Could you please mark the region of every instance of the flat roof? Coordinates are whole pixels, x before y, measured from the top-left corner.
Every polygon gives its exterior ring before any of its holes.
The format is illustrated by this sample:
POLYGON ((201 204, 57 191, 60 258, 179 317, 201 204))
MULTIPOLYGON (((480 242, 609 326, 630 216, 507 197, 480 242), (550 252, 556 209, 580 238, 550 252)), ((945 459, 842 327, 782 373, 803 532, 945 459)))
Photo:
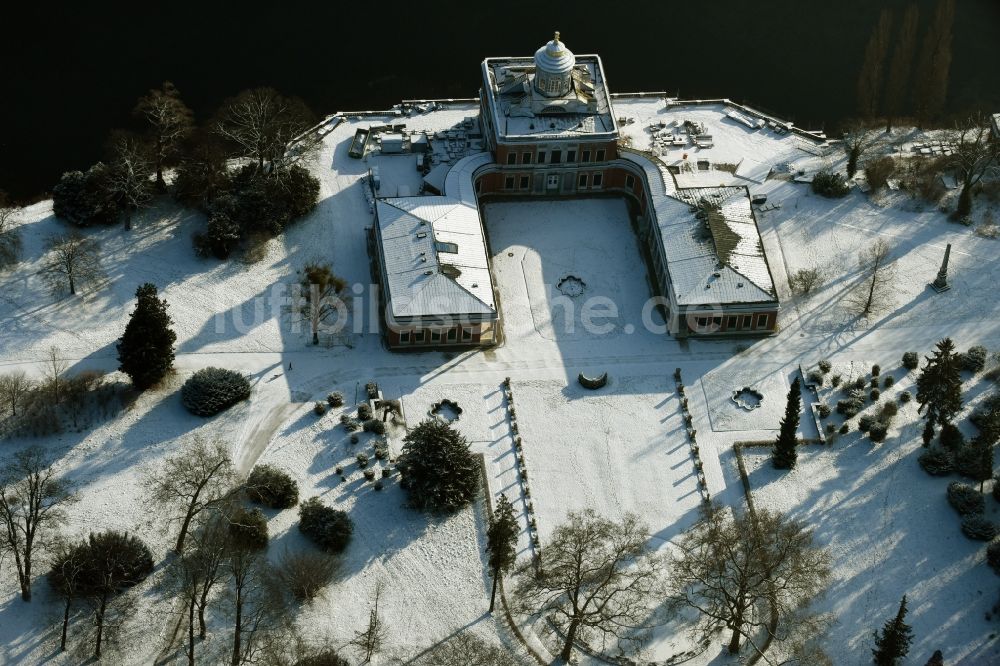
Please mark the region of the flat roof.
POLYGON ((572 75, 573 84, 569 93, 563 97, 547 98, 534 91, 532 83, 535 75, 535 62, 533 57, 489 57, 482 62, 485 101, 495 122, 495 129, 498 141, 537 140, 549 137, 563 139, 577 136, 594 139, 617 138, 618 129, 600 58, 596 55, 577 55, 572 75))

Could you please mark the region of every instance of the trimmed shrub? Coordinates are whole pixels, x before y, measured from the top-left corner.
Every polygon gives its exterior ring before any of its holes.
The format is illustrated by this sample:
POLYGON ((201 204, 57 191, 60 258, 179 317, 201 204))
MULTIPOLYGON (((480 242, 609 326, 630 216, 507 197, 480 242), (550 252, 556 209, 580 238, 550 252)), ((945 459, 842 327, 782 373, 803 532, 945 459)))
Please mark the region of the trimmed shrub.
POLYGON ((363 427, 364 431, 374 433, 378 435, 384 435, 386 431, 386 427, 383 421, 376 419, 370 419, 364 422, 363 427))
POLYGON ((353 523, 347 513, 322 504, 317 496, 304 501, 300 506, 299 511, 300 518, 299 527, 300 532, 324 550, 333 553, 339 553, 344 551, 350 541, 353 531, 353 523))
POLYGON ((839 430, 840 434, 847 434, 849 431, 849 424, 847 423, 843 423, 840 428, 839 430))
POLYGON ((842 379, 841 375, 837 374, 831 378, 831 383, 833 387, 838 387, 841 383, 842 379))
POLYGON ((981 514, 985 509, 985 504, 983 495, 974 488, 966 484, 956 481, 949 483, 947 490, 947 496, 949 504, 961 515, 981 514))
POLYGON ((870 392, 870 397, 873 402, 877 402, 880 398, 881 394, 880 390, 877 388, 873 388, 870 392))
POLYGON ((359 443, 360 439, 358 434, 356 433, 352 433, 349 439, 350 443, 353 445, 359 443))
POLYGON ((369 469, 365 470, 363 474, 365 479, 370 482, 375 480, 376 473, 374 469, 369 469))
POLYGON ((965 445, 966 441, 964 436, 955 424, 947 423, 942 426, 940 434, 940 442, 942 446, 951 451, 957 451, 965 445))
POLYGON ((807 376, 807 383, 812 384, 816 386, 824 386, 824 375, 817 371, 811 371, 807 376))
POLYGON ((369 459, 368 455, 362 452, 356 455, 356 461, 359 467, 364 468, 369 464, 369 459))
POLYGON ((335 474, 339 475, 343 475, 344 470, 342 466, 338 465, 339 466, 336 466, 334 470, 335 474))
POLYGON ((912 399, 912 393, 907 390, 900 393, 899 398, 900 403, 904 404, 909 403, 912 399))
POLYGON ((870 415, 861 416, 858 422, 858 430, 862 432, 866 433, 870 431, 872 426, 875 422, 875 418, 870 415))
POLYGON ((886 440, 888 427, 886 424, 876 420, 871 426, 868 435, 871 441, 875 443, 880 443, 886 440))
POLYGON ((326 414, 327 410, 327 405, 320 401, 316 401, 313 409, 314 413, 318 416, 322 416, 326 414))
POLYGON ((382 469, 381 467, 381 474, 382 478, 387 478, 391 477, 392 473, 391 469, 387 467, 383 467, 382 469))
POLYGON ((887 389, 892 387, 896 381, 892 375, 886 375, 883 380, 883 388, 887 389))
POLYGON ((995 524, 980 514, 966 515, 962 520, 961 527, 963 534, 972 540, 989 541, 996 537, 997 533, 997 528, 995 524))
POLYGON ((879 387, 879 380, 877 376, 872 378, 870 381, 870 387, 874 389, 880 388, 879 387))
POLYGON ((813 192, 827 198, 841 198, 845 196, 849 193, 849 188, 843 175, 839 173, 833 173, 826 171, 820 171, 814 175, 811 187, 813 192))
POLYGON ((268 543, 268 534, 267 519, 259 508, 249 510, 244 507, 237 507, 229 517, 228 531, 231 544, 241 549, 254 551, 266 549, 268 543))
POLYGON ((378 395, 378 386, 376 382, 372 381, 371 382, 367 382, 365 387, 367 396, 369 400, 377 400, 379 396, 378 395))
POLYGON ((862 376, 858 376, 852 384, 853 388, 861 390, 865 388, 867 384, 866 379, 862 376))
POLYGON ((827 423, 825 427, 825 430, 827 434, 832 435, 836 432, 836 428, 835 424, 831 423, 827 423))
POLYGON ((822 403, 817 407, 817 411, 821 419, 822 418, 826 418, 830 416, 832 410, 828 404, 822 403))
POLYGON ((996 574, 1000 575, 1000 541, 996 541, 990 543, 987 547, 987 562, 996 574))
POLYGON ((347 414, 341 414, 340 421, 343 426, 348 432, 360 430, 362 424, 356 419, 347 414))
POLYGON ((880 420, 887 423, 891 421, 898 413, 898 407, 896 403, 891 401, 886 403, 881 407, 880 414, 880 420))
POLYGON ((293 507, 298 503, 299 493, 296 481, 286 472, 270 465, 264 464, 255 466, 250 474, 245 485, 247 497, 252 501, 276 509, 285 509, 293 507))
POLYGON ((377 440, 374 444, 374 452, 376 459, 383 460, 389 457, 389 450, 388 443, 384 440, 377 440))
POLYGON ((366 403, 362 403, 358 408, 358 420, 364 422, 372 419, 373 414, 370 405, 366 403))
POLYGON ((185 382, 181 391, 182 404, 191 412, 200 416, 210 416, 220 413, 238 402, 248 399, 251 393, 251 385, 247 377, 235 371, 214 367, 209 367, 198 371, 185 382))
POLYGON ((818 366, 821 373, 826 374, 830 372, 832 368, 832 363, 828 360, 824 359, 819 361, 818 366))
POLYGON ((962 354, 960 360, 962 369, 974 373, 981 372, 984 368, 987 360, 988 352, 986 348, 982 346, 973 346, 966 353, 962 354))
POLYGON ((902 365, 905 369, 913 371, 919 367, 919 358, 916 352, 909 351, 904 353, 902 357, 902 365))
POLYGON ((875 364, 872 366, 871 373, 872 377, 878 377, 880 374, 881 368, 879 364, 875 364))
POLYGON ((981 460, 981 453, 977 446, 973 443, 962 447, 954 453, 954 466, 956 471, 964 477, 976 480, 978 476, 981 460))
POLYGON ((343 406, 344 400, 342 393, 338 392, 332 392, 327 397, 327 402, 331 407, 335 408, 343 406))
POLYGON ((947 476, 953 471, 954 465, 952 456, 948 452, 936 447, 923 452, 918 459, 919 465, 929 474, 933 476, 947 476))

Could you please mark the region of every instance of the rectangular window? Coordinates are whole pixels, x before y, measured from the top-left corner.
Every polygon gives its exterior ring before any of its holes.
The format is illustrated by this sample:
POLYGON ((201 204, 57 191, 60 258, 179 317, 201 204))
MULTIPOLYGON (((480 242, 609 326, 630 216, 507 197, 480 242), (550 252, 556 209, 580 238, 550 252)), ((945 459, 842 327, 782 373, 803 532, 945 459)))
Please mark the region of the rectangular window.
POLYGON ((582 162, 590 162, 591 156, 591 151, 589 150, 584 150, 582 153, 582 162))
POLYGON ((696 317, 696 324, 698 328, 707 328, 709 319, 705 317, 696 317))
POLYGON ((414 342, 421 343, 425 341, 425 330, 417 330, 414 334, 414 342))
POLYGON ((727 317, 727 330, 734 330, 738 328, 738 317, 735 315, 731 315, 727 317))
POLYGON ((447 342, 455 342, 457 339, 457 329, 452 328, 447 331, 447 342))
POLYGON ((599 173, 593 175, 592 180, 592 186, 597 188, 602 186, 603 179, 603 175, 599 173))
POLYGON ((596 161, 601 162, 605 160, 605 149, 599 149, 596 153, 596 161))
POLYGON ((506 176, 505 179, 505 186, 504 184, 505 189, 513 189, 515 185, 515 180, 514 176, 506 176))
POLYGON ((399 343, 409 343, 410 339, 410 331, 401 331, 399 334, 399 343))
POLYGON ((625 183, 627 188, 631 189, 633 188, 635 184, 635 180, 633 176, 631 175, 626 175, 625 179, 625 183))
POLYGON ((537 163, 539 164, 543 164, 545 163, 546 155, 545 151, 540 151, 538 152, 537 163))
POLYGON ((526 152, 522 154, 522 164, 531 164, 531 159, 532 155, 530 152, 526 152))
POLYGON ((578 188, 586 188, 588 185, 588 174, 580 174, 578 180, 578 188))
POLYGON ((472 328, 462 328, 462 341, 472 341, 472 328))
POLYGON ((566 159, 567 163, 572 163, 576 161, 576 150, 568 150, 567 153, 567 157, 566 159))
POLYGON ((529 176, 525 175, 521 175, 519 182, 519 189, 528 189, 529 185, 529 176))
POLYGON ((551 154, 551 158, 550 163, 557 164, 561 163, 562 154, 561 150, 553 150, 551 154))
POLYGON ((516 164, 516 157, 517 157, 516 153, 512 152, 511 152, 507 154, 507 163, 508 165, 512 165, 516 164))
POLYGON ((438 330, 433 330, 431 333, 431 341, 434 342, 439 342, 441 339, 441 332, 438 330))
POLYGON ((769 315, 765 314, 757 314, 757 328, 760 329, 768 327, 769 315))
POLYGON ((741 328, 746 329, 750 329, 751 327, 752 315, 746 314, 748 315, 743 315, 741 328))
POLYGON ((722 322, 722 318, 723 317, 719 316, 717 317, 713 317, 712 320, 712 325, 717 329, 721 328, 722 322))

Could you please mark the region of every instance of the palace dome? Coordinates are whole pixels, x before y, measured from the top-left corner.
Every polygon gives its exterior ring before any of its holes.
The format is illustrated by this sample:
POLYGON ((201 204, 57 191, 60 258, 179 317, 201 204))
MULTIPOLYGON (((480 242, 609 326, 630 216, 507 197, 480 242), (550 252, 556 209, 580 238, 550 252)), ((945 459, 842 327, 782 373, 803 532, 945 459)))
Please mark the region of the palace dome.
POLYGON ((575 56, 560 40, 560 33, 556 31, 553 39, 536 51, 534 58, 536 68, 534 85, 538 92, 548 97, 561 97, 570 91, 572 84, 572 72, 575 65, 575 56))

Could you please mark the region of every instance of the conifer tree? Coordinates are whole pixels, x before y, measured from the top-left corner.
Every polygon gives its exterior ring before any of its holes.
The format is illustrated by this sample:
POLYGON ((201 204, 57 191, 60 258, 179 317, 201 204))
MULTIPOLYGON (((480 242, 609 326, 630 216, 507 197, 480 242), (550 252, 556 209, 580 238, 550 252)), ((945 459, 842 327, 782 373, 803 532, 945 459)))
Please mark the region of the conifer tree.
POLYGON ((489 563, 493 578, 490 607, 490 612, 494 611, 496 593, 500 577, 514 565, 516 557, 516 544, 519 530, 512 505, 505 495, 501 494, 487 530, 487 543, 486 550, 489 554, 489 563))
POLYGON ((471 502, 479 488, 480 478, 480 464, 470 450, 466 438, 448 424, 436 419, 428 419, 415 426, 405 438, 399 465, 403 475, 402 483, 408 491, 410 508, 434 511, 454 511, 471 502))
POLYGON ((786 412, 780 424, 780 429, 778 437, 772 452, 772 463, 776 469, 794 469, 797 460, 796 441, 796 432, 799 424, 801 405, 801 389, 799 380, 797 377, 792 384, 787 397, 786 412))
POLYGON ((960 361, 955 352, 955 345, 949 337, 937 343, 937 350, 927 357, 927 363, 917 380, 917 390, 916 399, 920 406, 919 411, 926 411, 926 417, 930 425, 927 429, 932 429, 934 424, 950 423, 962 408, 960 369, 960 361))
POLYGON ((880 636, 878 631, 874 633, 875 649, 873 649, 874 663, 880 666, 895 666, 897 662, 906 656, 912 639, 912 628, 904 622, 907 611, 906 602, 905 594, 902 598, 896 617, 886 622, 880 636))
POLYGON ((936 650, 928 661, 924 666, 944 666, 944 662, 943 657, 941 650, 936 650))
POLYGON ((166 301, 157 297, 157 287, 150 282, 139 287, 136 293, 137 305, 117 346, 120 365, 119 370, 130 376, 135 387, 141 390, 147 389, 159 382, 171 368, 174 358, 174 344, 177 335, 169 328, 172 322, 168 314, 166 301))

